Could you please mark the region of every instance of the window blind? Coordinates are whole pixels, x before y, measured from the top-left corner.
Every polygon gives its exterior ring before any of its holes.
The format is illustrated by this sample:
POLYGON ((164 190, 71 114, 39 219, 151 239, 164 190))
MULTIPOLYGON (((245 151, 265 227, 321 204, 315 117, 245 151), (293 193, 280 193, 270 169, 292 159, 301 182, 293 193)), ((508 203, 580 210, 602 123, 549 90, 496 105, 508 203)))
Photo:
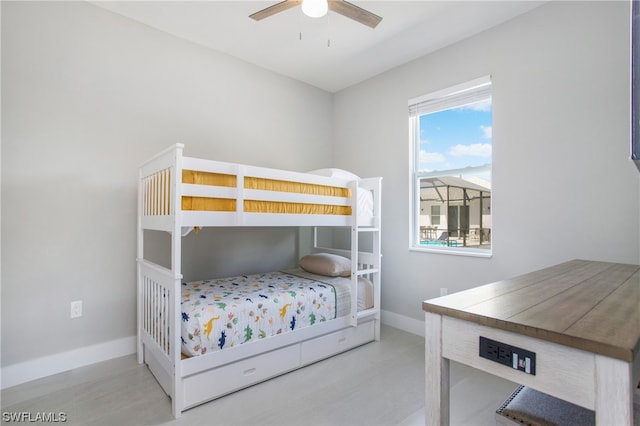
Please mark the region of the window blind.
POLYGON ((487 76, 467 83, 413 99, 409 101, 409 113, 410 117, 418 116, 464 105, 484 100, 491 97, 491 81, 489 76, 487 76))

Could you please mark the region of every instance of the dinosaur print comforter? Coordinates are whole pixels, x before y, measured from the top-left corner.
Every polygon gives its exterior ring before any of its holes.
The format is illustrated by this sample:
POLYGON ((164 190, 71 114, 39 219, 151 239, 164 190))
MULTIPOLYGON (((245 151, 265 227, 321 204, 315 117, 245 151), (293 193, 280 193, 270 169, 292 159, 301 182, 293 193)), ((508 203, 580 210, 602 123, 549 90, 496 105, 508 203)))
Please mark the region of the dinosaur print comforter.
POLYGON ((183 284, 181 308, 182 322, 182 353, 187 356, 195 356, 298 329, 335 318, 337 313, 336 289, 331 284, 281 272, 265 273, 193 282, 183 284))

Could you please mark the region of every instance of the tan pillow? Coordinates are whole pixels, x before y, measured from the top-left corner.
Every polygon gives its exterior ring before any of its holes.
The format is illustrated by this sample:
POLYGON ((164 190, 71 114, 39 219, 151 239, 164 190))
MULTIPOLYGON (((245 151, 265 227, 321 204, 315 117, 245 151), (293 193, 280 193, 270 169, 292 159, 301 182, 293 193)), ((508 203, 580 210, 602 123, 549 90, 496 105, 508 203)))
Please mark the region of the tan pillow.
POLYGON ((316 253, 302 257, 299 262, 299 265, 302 269, 315 274, 334 277, 339 276, 346 277, 350 276, 351 270, 351 260, 342 256, 326 253, 316 253))

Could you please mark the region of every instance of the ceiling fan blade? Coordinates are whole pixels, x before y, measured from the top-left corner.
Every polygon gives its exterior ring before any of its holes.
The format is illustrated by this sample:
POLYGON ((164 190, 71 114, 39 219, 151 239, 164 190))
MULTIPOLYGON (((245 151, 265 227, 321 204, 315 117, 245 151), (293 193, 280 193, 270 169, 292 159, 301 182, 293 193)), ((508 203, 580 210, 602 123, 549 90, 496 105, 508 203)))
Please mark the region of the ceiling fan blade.
POLYGON ((248 17, 258 21, 268 17, 281 12, 297 6, 303 2, 300 0, 285 0, 278 3, 254 13, 248 17))
POLYGON ((354 20, 371 28, 375 28, 383 18, 344 0, 329 0, 328 3, 329 9, 337 13, 354 20))

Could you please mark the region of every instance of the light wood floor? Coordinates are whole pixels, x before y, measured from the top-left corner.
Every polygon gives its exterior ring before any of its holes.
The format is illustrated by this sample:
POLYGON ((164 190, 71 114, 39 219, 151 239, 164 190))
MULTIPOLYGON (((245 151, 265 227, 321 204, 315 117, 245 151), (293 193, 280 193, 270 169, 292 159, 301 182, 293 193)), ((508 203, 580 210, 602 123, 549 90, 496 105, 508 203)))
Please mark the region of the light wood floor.
MULTIPOLYGON (((424 424, 424 338, 383 325, 381 341, 372 343, 186 411, 178 420, 172 418, 169 399, 144 365, 138 365, 133 355, 78 369, 3 390, 2 395, 2 413, 23 412, 35 413, 65 412, 66 424, 81 425, 415 425, 424 424)), ((493 425, 495 410, 517 385, 452 362, 451 367, 451 422, 455 425, 493 425)))

